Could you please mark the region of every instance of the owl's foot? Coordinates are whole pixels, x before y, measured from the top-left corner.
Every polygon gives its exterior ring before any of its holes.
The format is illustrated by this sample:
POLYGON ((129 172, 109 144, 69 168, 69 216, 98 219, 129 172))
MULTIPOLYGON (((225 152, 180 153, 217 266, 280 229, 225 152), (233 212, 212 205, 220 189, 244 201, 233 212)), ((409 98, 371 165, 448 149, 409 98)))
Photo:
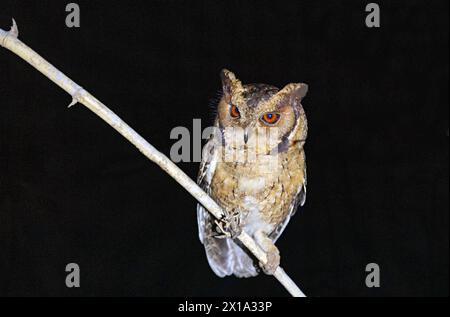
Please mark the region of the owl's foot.
POLYGON ((277 248, 275 247, 276 248, 271 251, 267 252, 267 263, 265 264, 260 263, 260 266, 266 275, 273 275, 275 271, 278 267, 280 264, 280 254, 277 248))
POLYGON ((217 226, 216 231, 219 233, 214 237, 221 239, 228 238, 235 239, 241 234, 242 230, 240 226, 240 215, 238 211, 234 211, 230 213, 226 211, 221 220, 214 220, 217 226))
POLYGON ((270 238, 262 231, 257 231, 254 236, 256 241, 261 248, 266 252, 267 257, 267 261, 265 264, 261 263, 259 264, 265 274, 269 275, 273 275, 273 274, 280 264, 280 253, 278 249, 270 238))

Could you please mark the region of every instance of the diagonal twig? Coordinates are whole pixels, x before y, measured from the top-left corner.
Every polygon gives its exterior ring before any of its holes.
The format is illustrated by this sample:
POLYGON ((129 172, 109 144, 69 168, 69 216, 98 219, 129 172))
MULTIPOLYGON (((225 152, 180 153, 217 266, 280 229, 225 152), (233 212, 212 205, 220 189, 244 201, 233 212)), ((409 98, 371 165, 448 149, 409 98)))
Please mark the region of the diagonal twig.
MULTIPOLYGON (((198 185, 167 157, 155 148, 107 107, 88 92, 69 78, 26 45, 18 39, 18 29, 14 20, 10 31, 5 31, 0 28, 0 45, 11 51, 23 59, 72 96, 72 101, 69 107, 77 103, 81 103, 105 121, 141 151, 145 156, 158 165, 181 185, 209 211, 215 218, 220 219, 224 213, 217 203, 201 189, 198 185)), ((295 283, 294 283, 281 267, 278 267, 273 275, 289 292, 292 296, 299 297, 305 296, 295 283)), ((236 238, 242 242, 261 263, 267 264, 267 255, 255 242, 247 233, 243 232, 236 238)))

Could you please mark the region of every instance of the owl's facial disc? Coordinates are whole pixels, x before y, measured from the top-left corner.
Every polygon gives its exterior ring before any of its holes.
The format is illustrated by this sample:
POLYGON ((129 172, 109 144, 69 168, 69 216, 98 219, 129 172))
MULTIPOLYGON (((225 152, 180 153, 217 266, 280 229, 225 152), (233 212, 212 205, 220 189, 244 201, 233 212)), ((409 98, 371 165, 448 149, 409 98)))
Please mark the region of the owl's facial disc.
POLYGON ((294 140, 306 137, 306 130, 302 127, 306 125, 306 118, 300 102, 307 92, 307 84, 288 84, 281 90, 273 86, 262 84, 253 84, 243 85, 231 71, 223 70, 221 74, 223 90, 223 95, 218 106, 217 122, 222 131, 224 143, 236 150, 256 150, 257 154, 265 154, 275 146, 283 150, 287 149, 294 140), (264 145, 260 142, 262 138, 269 136, 264 145))

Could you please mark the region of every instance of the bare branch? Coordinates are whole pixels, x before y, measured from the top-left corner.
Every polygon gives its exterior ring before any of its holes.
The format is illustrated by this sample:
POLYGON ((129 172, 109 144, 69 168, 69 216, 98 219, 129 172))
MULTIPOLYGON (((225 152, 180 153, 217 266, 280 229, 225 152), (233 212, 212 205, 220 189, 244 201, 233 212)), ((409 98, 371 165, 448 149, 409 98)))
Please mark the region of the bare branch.
MULTIPOLYGON (((156 149, 107 107, 88 92, 69 78, 26 45, 18 39, 18 27, 13 19, 13 25, 9 32, 0 29, 0 44, 4 47, 22 58, 72 96, 72 101, 69 107, 80 102, 105 121, 139 149, 145 156, 158 165, 190 193, 195 198, 212 214, 218 219, 221 219, 224 213, 217 203, 209 196, 188 176, 167 157, 156 149)), ((275 278, 289 291, 292 296, 301 297, 305 296, 295 283, 288 276, 281 267, 278 267, 274 274, 275 278)), ((243 232, 237 237, 256 257, 263 264, 267 263, 267 257, 265 253, 247 233, 243 232)))

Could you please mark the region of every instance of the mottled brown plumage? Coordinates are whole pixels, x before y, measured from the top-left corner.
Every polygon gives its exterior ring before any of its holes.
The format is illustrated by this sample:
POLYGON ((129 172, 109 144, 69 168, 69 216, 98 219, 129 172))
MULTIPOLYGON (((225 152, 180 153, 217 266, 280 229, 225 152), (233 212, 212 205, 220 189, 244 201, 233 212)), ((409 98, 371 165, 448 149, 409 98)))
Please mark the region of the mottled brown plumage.
POLYGON ((219 132, 211 138, 204 148, 198 182, 227 213, 236 216, 224 219, 222 223, 216 223, 202 206, 198 205, 198 218, 200 239, 204 245, 209 263, 214 272, 221 277, 233 274, 240 277, 254 276, 258 274, 258 269, 250 255, 240 246, 238 241, 228 237, 240 233, 229 229, 235 227, 243 230, 255 238, 260 247, 268 253, 269 263, 262 268, 270 275, 279 264, 279 253, 274 243, 279 237, 299 205, 304 203, 306 195, 306 165, 303 147, 307 134, 307 122, 301 101, 307 91, 307 84, 289 84, 280 90, 273 86, 262 84, 243 85, 229 70, 223 70, 221 74, 223 87, 223 96, 218 105, 218 112, 215 124, 219 132), (218 231, 227 234, 227 238, 218 238, 218 231), (236 226, 229 226, 232 221, 236 226))

